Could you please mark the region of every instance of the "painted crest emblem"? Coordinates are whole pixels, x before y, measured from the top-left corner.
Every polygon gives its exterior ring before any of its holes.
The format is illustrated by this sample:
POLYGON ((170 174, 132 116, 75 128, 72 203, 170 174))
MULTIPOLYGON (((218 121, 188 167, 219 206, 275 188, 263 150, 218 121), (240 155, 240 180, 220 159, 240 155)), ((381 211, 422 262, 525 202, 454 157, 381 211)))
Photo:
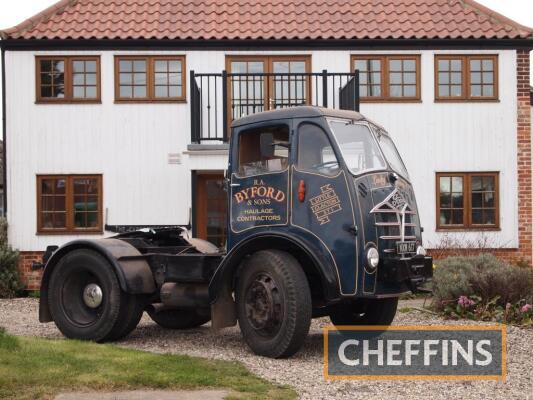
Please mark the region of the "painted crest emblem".
POLYGON ((314 197, 309 200, 311 207, 311 209, 321 226, 322 225, 330 222, 329 216, 333 214, 342 210, 342 208, 340 204, 340 200, 334 189, 329 184, 320 187, 321 193, 314 197))

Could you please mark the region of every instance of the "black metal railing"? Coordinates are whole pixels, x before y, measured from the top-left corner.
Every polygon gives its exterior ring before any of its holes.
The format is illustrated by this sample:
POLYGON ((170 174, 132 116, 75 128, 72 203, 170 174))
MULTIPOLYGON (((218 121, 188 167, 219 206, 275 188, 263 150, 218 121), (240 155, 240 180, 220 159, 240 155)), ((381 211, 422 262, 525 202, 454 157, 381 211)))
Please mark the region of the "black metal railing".
POLYGON ((232 120, 269 109, 275 109, 307 104, 311 105, 334 108, 354 110, 359 111, 359 75, 358 71, 350 73, 332 73, 325 70, 318 73, 228 73, 224 70, 220 73, 200 73, 190 72, 191 143, 227 142, 229 125, 232 120))

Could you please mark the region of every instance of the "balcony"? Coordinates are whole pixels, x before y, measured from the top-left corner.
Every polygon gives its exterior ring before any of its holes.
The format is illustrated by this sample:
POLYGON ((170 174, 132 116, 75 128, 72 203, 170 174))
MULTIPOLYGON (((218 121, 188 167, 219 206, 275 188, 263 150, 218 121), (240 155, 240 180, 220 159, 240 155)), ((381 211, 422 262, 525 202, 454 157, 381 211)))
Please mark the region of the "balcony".
POLYGON ((233 120, 244 116, 263 111, 300 105, 310 105, 359 111, 359 76, 358 71, 351 73, 332 73, 324 70, 316 73, 228 73, 224 70, 220 73, 199 73, 190 71, 191 143, 196 144, 222 144, 228 142, 229 126, 233 120))

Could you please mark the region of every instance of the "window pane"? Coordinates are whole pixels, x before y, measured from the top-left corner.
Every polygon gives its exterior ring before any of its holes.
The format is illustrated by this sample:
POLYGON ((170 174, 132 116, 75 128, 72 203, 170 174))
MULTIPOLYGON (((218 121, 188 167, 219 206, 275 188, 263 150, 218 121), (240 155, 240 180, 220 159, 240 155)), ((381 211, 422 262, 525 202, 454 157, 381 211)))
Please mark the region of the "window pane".
POLYGON ((155 84, 158 85, 164 85, 168 84, 168 76, 166 72, 164 73, 155 73, 155 84))
POLYGON ((133 90, 131 86, 121 86, 120 89, 120 97, 123 98, 132 98, 133 94, 133 90))
POLYGON ((73 97, 76 98, 84 98, 85 96, 85 91, 83 86, 74 86, 73 89, 73 97))
POLYGON ((50 86, 41 86, 41 91, 40 89, 41 97, 52 97, 52 87, 50 86))
POLYGON ((73 85, 84 85, 85 81, 85 75, 81 73, 76 73, 74 74, 73 75, 73 85))
POLYGON ((439 179, 440 187, 440 191, 441 193, 450 192, 451 190, 451 178, 449 177, 440 177, 439 179))
POLYGON ((389 63, 389 70, 392 71, 401 71, 402 69, 402 61, 400 60, 390 60, 389 63))
POLYGON ((406 97, 415 97, 416 95, 416 86, 404 86, 404 91, 403 95, 406 97))
POLYGON ((133 71, 136 72, 145 72, 146 70, 146 61, 144 60, 134 60, 133 63, 133 71))
POLYGON ((490 208, 494 207, 494 193, 492 192, 485 192, 483 195, 483 199, 484 199, 483 203, 483 207, 490 208))
POLYGON ((456 84, 461 84, 462 78, 461 73, 454 72, 452 73, 451 74, 451 83, 456 84))
POLYGON ((482 60, 482 69, 485 71, 492 71, 493 69, 493 60, 491 59, 485 59, 487 60, 482 60))
POLYGON ((471 73, 471 77, 470 80, 472 84, 477 84, 481 83, 481 73, 477 72, 473 72, 475 73, 471 73))
POLYGON ((473 71, 480 71, 481 69, 481 64, 480 60, 470 60, 470 70, 473 71))
POLYGON ((463 225, 464 221, 463 220, 463 211, 454 209, 452 212, 452 224, 457 225, 463 225))
POLYGON ((488 224, 493 225, 496 223, 495 220, 495 211, 493 210, 484 210, 483 213, 483 224, 488 224))
POLYGON ((168 62, 169 66, 169 72, 173 72, 180 73, 182 72, 181 63, 182 62, 177 60, 173 60, 168 62))
POLYGON ((451 197, 449 193, 441 193, 440 198, 440 207, 443 208, 451 208, 452 203, 451 201, 451 197))
POLYGON ((133 75, 128 73, 121 73, 119 77, 119 81, 121 85, 131 85, 133 82, 133 75))
POLYGON ((133 81, 135 85, 145 85, 146 83, 146 74, 144 73, 134 73, 133 76, 133 81))
POLYGON ((52 70, 55 72, 60 73, 64 73, 64 61, 53 61, 52 64, 52 70))
POLYGON ((155 96, 158 97, 168 97, 168 87, 166 86, 156 86, 155 89, 155 96))
POLYGON ((58 212, 60 213, 54 213, 53 216, 53 228, 66 228, 66 213, 62 212, 58 212))
POLYGON ((452 200, 453 198, 453 205, 452 203, 453 208, 463 208, 463 193, 453 193, 452 200))
POLYGON ((444 60, 440 59, 442 60, 438 60, 438 70, 441 71, 448 71, 450 67, 449 62, 450 64, 449 60, 444 60))
POLYGON ((177 73, 170 73, 169 76, 169 84, 173 85, 177 85, 181 83, 181 74, 177 73))
POLYGON ((142 97, 146 97, 146 87, 144 86, 136 86, 134 87, 133 96, 137 98, 142 97))
POLYGON ((96 73, 97 67, 97 62, 95 61, 85 61, 85 72, 92 73, 96 73))
POLYGON ((463 192, 463 178, 461 177, 452 177, 452 191, 455 192, 463 192))
POLYGON ((119 68, 120 72, 132 72, 133 70, 133 62, 130 60, 120 60, 119 64, 119 68))
POLYGON ((472 223, 475 224, 482 224, 483 218, 483 213, 481 209, 473 209, 472 212, 472 223))
POLYGON ((452 60, 450 61, 451 65, 451 70, 454 71, 461 71, 462 69, 462 60, 452 60))
POLYGON ((415 71, 416 69, 416 65, 415 60, 404 60, 403 63, 403 70, 406 71, 415 71))
POLYGON ((491 85, 483 85, 482 90, 482 95, 486 97, 491 97, 494 95, 493 90, 493 86, 491 85))
POLYGON ((441 210, 440 213, 440 224, 443 225, 450 225, 451 223, 451 210, 441 210))
POLYGON ((85 70, 85 62, 83 61, 73 61, 73 65, 72 63, 73 68, 73 72, 76 73, 81 72, 82 74, 85 70))
POLYGON ((86 85, 90 85, 95 86, 97 82, 96 81, 96 74, 86 74, 85 77, 85 83, 86 85))
POLYGON ((402 87, 398 85, 391 85, 390 88, 390 96, 393 97, 401 97, 402 95, 402 87))
POLYGON ((493 73, 491 72, 483 72, 482 75, 483 82, 484 84, 488 84, 493 83, 493 73))
POLYGON ((477 208, 478 208, 482 207, 482 203, 483 193, 472 193, 472 207, 477 208))
POLYGON ((441 84, 448 84, 449 82, 449 73, 444 73, 440 72, 438 75, 438 83, 441 84))
POLYGON ((154 68, 155 66, 155 72, 167 72, 167 61, 165 60, 156 60, 155 63, 154 68))
POLYGON ((416 74, 414 73, 404 73, 404 83, 407 84, 415 84, 416 82, 416 74))
POLYGON ((168 87, 169 93, 169 97, 182 97, 182 87, 180 86, 170 86, 168 87))
POLYGON ((375 73, 371 73, 369 77, 370 77, 370 83, 375 83, 379 84, 381 81, 381 73, 377 72, 373 72, 375 73))
POLYGON ((401 84, 402 82, 402 74, 400 73, 391 73, 390 76, 390 83, 393 84, 401 84))
POLYGON ((447 85, 439 85, 439 96, 442 97, 446 97, 450 96, 450 87, 447 85))
POLYGON ((63 85, 59 85, 57 86, 53 86, 52 92, 52 96, 55 97, 60 98, 64 98, 65 94, 64 93, 64 87, 63 85))
POLYGON ((462 96, 462 86, 458 85, 452 85, 450 89, 451 91, 450 95, 454 97, 458 97, 462 96))
POLYGON ((484 176, 482 179, 482 184, 483 190, 492 191, 494 191, 495 185, 495 180, 493 176, 484 176))
POLYGON ((481 86, 479 85, 471 85, 471 96, 476 97, 482 96, 481 95, 481 86))
POLYGON ((96 98, 97 96, 97 88, 93 86, 88 86, 90 87, 86 87, 85 93, 85 97, 88 98, 96 98))

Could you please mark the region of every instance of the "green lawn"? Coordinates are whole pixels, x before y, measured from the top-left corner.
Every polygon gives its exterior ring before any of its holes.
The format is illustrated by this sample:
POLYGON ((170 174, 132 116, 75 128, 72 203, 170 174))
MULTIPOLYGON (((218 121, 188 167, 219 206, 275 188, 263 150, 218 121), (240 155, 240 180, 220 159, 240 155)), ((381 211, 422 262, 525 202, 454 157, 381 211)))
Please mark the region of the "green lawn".
POLYGON ((240 363, 234 362, 218 361, 175 355, 160 355, 139 351, 119 348, 112 345, 103 345, 71 340, 50 340, 37 338, 8 336, 0 329, 0 398, 15 399, 25 399, 48 398, 62 391, 130 390, 139 388, 168 389, 224 388, 232 391, 232 398, 247 399, 296 399, 296 393, 290 388, 273 384, 250 373, 240 363))

